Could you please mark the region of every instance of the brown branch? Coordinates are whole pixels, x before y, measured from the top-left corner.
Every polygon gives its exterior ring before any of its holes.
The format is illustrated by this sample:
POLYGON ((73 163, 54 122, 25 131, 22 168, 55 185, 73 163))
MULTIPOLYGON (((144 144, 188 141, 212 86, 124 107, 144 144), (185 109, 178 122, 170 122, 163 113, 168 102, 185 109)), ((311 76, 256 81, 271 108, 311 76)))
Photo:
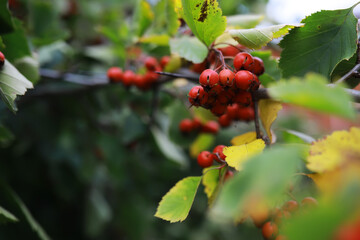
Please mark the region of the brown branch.
POLYGON ((338 84, 343 82, 352 76, 354 76, 354 74, 357 74, 359 69, 360 69, 360 64, 358 64, 354 66, 353 69, 352 69, 346 74, 335 82, 335 84, 338 84))
POLYGON ((259 139, 261 138, 260 125, 259 119, 258 104, 258 98, 253 95, 257 92, 256 91, 252 93, 253 104, 254 114, 255 120, 254 118, 255 126, 256 134, 256 138, 259 139))

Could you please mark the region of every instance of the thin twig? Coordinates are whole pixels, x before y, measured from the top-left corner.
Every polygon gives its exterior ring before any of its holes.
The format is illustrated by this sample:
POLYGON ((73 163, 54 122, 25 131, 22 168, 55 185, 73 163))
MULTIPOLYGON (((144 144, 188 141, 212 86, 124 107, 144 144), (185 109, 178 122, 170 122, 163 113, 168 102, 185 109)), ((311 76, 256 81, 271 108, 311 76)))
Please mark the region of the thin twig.
POLYGON ((255 119, 254 118, 255 126, 256 134, 256 138, 259 139, 261 138, 260 127, 259 119, 258 104, 258 100, 255 96, 254 98, 254 91, 252 94, 253 104, 255 119))
POLYGON ((194 77, 196 76, 185 75, 176 73, 162 72, 156 71, 155 73, 159 74, 160 75, 168 76, 174 78, 185 78, 189 80, 198 82, 199 78, 198 76, 194 77))
POLYGON ((346 74, 335 82, 335 84, 338 84, 343 82, 352 76, 357 73, 357 72, 360 68, 360 64, 358 64, 354 66, 352 70, 351 70, 346 74))

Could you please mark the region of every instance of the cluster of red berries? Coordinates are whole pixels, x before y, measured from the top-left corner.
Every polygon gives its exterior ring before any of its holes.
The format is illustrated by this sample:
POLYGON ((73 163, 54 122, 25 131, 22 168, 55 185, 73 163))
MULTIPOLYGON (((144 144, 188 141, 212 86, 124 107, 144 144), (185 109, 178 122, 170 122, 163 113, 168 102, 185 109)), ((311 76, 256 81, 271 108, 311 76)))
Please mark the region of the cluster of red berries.
POLYGON ((4 54, 0 51, 0 67, 2 67, 3 66, 5 62, 5 58, 4 54))
POLYGON ((262 229, 262 234, 265 239, 286 240, 287 238, 282 235, 278 235, 278 226, 282 224, 283 221, 291 217, 291 214, 295 213, 300 207, 307 209, 307 208, 317 206, 317 200, 311 197, 305 197, 300 204, 296 201, 292 200, 285 202, 281 208, 276 208, 271 214, 264 212, 261 214, 256 214, 250 215, 253 221, 255 226, 262 229))
POLYGON ((195 117, 194 119, 184 119, 179 123, 179 127, 180 131, 184 134, 188 134, 192 132, 212 133, 215 134, 219 131, 219 124, 215 121, 209 121, 205 123, 205 124, 201 122, 201 120, 195 117))
POLYGON ((124 86, 129 87, 133 85, 137 87, 138 89, 143 90, 148 90, 157 82, 159 78, 159 74, 155 73, 155 71, 161 71, 168 64, 170 60, 170 56, 165 56, 161 58, 160 63, 155 57, 147 57, 144 63, 145 67, 147 71, 145 74, 137 74, 130 70, 123 71, 120 67, 112 67, 108 69, 107 74, 110 81, 116 83, 122 83, 124 86))
POLYGON ((260 58, 254 57, 250 54, 245 52, 240 52, 234 57, 233 64, 236 72, 226 68, 220 71, 219 73, 211 69, 207 69, 201 73, 199 80, 200 86, 196 86, 191 89, 189 93, 189 101, 192 105, 197 107, 200 106, 209 110, 215 115, 220 117, 219 122, 221 126, 229 126, 233 120, 250 121, 254 119, 253 103, 251 93, 259 88, 260 84, 258 76, 264 73, 264 66, 263 62, 260 58))

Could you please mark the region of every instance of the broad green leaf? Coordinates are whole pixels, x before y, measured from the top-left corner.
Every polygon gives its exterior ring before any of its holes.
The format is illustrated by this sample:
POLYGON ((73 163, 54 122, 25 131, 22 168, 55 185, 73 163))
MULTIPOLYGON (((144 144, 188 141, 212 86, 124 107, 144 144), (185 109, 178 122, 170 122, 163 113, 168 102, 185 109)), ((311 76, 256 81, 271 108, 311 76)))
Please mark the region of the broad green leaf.
POLYGON ((204 44, 202 43, 196 38, 195 37, 183 36, 183 37, 170 40, 170 49, 172 54, 177 54, 185 59, 194 63, 200 63, 204 61, 208 54, 208 50, 204 44))
POLYGON ((272 123, 276 120, 278 112, 282 109, 282 104, 279 102, 270 99, 266 99, 264 100, 260 100, 259 103, 259 111, 262 124, 270 140, 270 143, 272 143, 272 138, 271 129, 272 123))
POLYGON ((0 47, 1 51, 3 52, 6 57, 6 59, 12 62, 16 60, 24 57, 31 56, 31 52, 29 46, 21 21, 17 19, 14 19, 15 32, 14 30, 13 32, 3 35, 2 36, 3 42, 5 46, 5 48, 4 49, 0 47))
POLYGON ((212 210, 212 216, 218 219, 238 219, 250 212, 249 206, 256 207, 262 205, 272 205, 283 197, 284 192, 288 185, 289 181, 293 176, 300 161, 301 152, 297 147, 283 146, 280 147, 276 146, 266 150, 261 154, 255 156, 248 160, 244 165, 243 170, 227 181, 224 185, 212 210))
POLYGON ((206 168, 203 170, 203 174, 202 183, 204 187, 204 191, 208 198, 208 200, 212 199, 212 197, 215 191, 219 181, 219 178, 220 174, 218 169, 211 169, 211 166, 210 168, 206 168))
POLYGON ((242 45, 252 49, 258 49, 264 46, 272 40, 280 37, 288 33, 290 29, 295 28, 293 27, 301 26, 301 24, 294 25, 286 24, 277 25, 266 27, 257 28, 249 29, 229 30, 229 34, 242 45))
POLYGON ((218 6, 218 2, 215 0, 182 0, 182 14, 183 18, 194 34, 197 38, 207 46, 210 46, 215 40, 219 36, 225 31, 226 27, 226 17, 222 16, 222 11, 218 6))
POLYGON ((192 205, 199 185, 202 177, 187 177, 178 182, 162 199, 160 202, 155 215, 156 217, 172 222, 177 222, 185 220, 188 215, 192 205))
POLYGON ((256 132, 248 132, 246 133, 235 137, 231 140, 231 144, 234 146, 237 146, 245 144, 248 144, 256 140, 256 132))
POLYGON ((12 65, 7 61, 5 61, 5 65, 3 67, 0 71, 0 94, 3 101, 5 102, 9 109, 14 112, 17 110, 14 100, 15 102, 16 95, 24 95, 28 88, 33 88, 33 84, 28 80, 12 65))
POLYGON ((246 29, 253 28, 257 26, 264 18, 264 15, 252 14, 240 14, 242 15, 237 15, 227 16, 227 22, 228 26, 233 26, 237 28, 246 29))
POLYGON ((213 134, 200 134, 191 145, 190 148, 190 155, 192 158, 196 158, 201 151, 204 151, 209 149, 213 144, 215 140, 215 138, 213 134))
POLYGON ((154 29, 155 31, 160 33, 160 32, 164 33, 164 29, 166 33, 171 36, 175 34, 180 25, 180 21, 179 20, 176 12, 175 11, 175 5, 176 0, 160 0, 156 5, 154 11, 155 15, 154 24, 154 29))
POLYGON ((163 132, 159 129, 155 127, 152 127, 151 130, 152 132, 158 147, 165 156, 171 160, 183 166, 189 165, 188 164, 187 159, 185 154, 182 149, 170 141, 169 137, 163 132))
POLYGON ((144 43, 154 44, 156 45, 163 46, 167 46, 169 45, 169 41, 170 39, 168 35, 148 35, 150 36, 141 37, 139 40, 139 42, 144 43))
POLYGON ((137 24, 136 29, 136 35, 139 37, 141 37, 150 26, 154 18, 154 14, 149 3, 145 0, 139 0, 138 5, 136 9, 134 22, 137 24))
POLYGON ((265 73, 259 76, 260 81, 263 86, 267 87, 270 82, 274 82, 280 80, 282 75, 280 69, 278 65, 278 61, 273 57, 272 56, 272 52, 270 51, 254 51, 250 53, 255 57, 258 57, 262 59, 264 63, 265 73))
POLYGON ((230 34, 227 32, 225 32, 222 34, 215 40, 214 45, 218 48, 228 47, 230 45, 234 45, 234 46, 238 45, 238 42, 232 38, 230 34))
POLYGON ((249 143, 238 146, 233 146, 224 148, 223 153, 224 153, 226 157, 226 161, 228 165, 234 168, 238 171, 242 171, 244 163, 250 158, 253 156, 258 154, 262 152, 265 147, 265 143, 262 139, 258 139, 249 143))
POLYGON ((337 10, 332 11, 328 10, 315 13, 302 20, 304 27, 292 29, 286 37, 279 43, 283 49, 281 56, 279 65, 283 72, 284 77, 295 76, 303 76, 308 72, 317 72, 329 78, 334 69, 342 60, 351 58, 356 51, 357 45, 357 33, 356 29, 357 21, 352 12, 352 8, 337 10))
POLYGON ((19 221, 18 220, 14 215, 2 207, 0 205, 0 223, 15 222, 19 221))
POLYGON ((39 67, 39 63, 38 62, 35 58, 28 56, 23 58, 15 60, 14 63, 14 65, 20 73, 34 84, 40 79, 39 67))
POLYGON ((0 1, 0 23, 1 21, 0 28, 0 35, 8 33, 12 31, 13 31, 13 25, 12 18, 7 6, 8 2, 9 1, 2 0, 4 1, 0 1))
POLYGON ((276 100, 305 107, 311 109, 326 113, 332 114, 352 119, 356 116, 355 111, 351 104, 351 98, 344 90, 341 86, 328 87, 326 84, 327 79, 318 74, 310 73, 303 78, 293 77, 286 81, 282 81, 272 85, 268 89, 270 96, 276 100))

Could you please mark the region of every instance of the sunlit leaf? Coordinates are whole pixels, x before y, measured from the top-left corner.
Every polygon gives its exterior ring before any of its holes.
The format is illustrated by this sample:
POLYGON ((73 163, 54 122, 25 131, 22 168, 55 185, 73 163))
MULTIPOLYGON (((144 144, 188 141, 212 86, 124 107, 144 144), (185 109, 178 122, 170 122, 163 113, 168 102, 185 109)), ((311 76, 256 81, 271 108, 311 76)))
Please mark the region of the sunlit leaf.
POLYGON ((301 106, 311 109, 352 119, 354 118, 356 114, 354 109, 350 103, 352 99, 341 86, 328 87, 326 84, 326 78, 317 74, 308 74, 303 78, 293 77, 286 81, 282 81, 272 85, 268 88, 270 96, 276 100, 301 106))
POLYGON ((171 188, 169 192, 164 196, 159 204, 157 211, 155 215, 156 217, 172 222, 177 222, 185 220, 188 215, 192 205, 199 185, 202 177, 187 177, 178 182, 173 188, 171 188))
POLYGON ((259 103, 259 109, 261 121, 264 128, 270 140, 270 144, 272 142, 272 138, 271 127, 274 121, 276 120, 278 113, 282 108, 282 104, 279 102, 273 100, 267 99, 265 100, 260 100, 259 103))
POLYGON ((168 35, 148 35, 150 36, 141 37, 139 40, 139 42, 144 43, 154 44, 156 45, 163 46, 167 46, 169 45, 169 41, 170 39, 168 35))
POLYGON ((309 72, 315 72, 323 75, 329 77, 338 63, 345 59, 350 59, 356 51, 357 45, 357 31, 356 29, 357 21, 352 12, 352 8, 331 11, 329 10, 317 12, 303 19, 304 27, 292 29, 286 37, 279 43, 283 49, 281 56, 279 65, 283 72, 284 77, 295 76, 303 76, 309 72))
POLYGON ((207 150, 213 145, 215 138, 216 137, 212 134, 200 134, 191 145, 190 148, 190 155, 192 158, 196 158, 201 151, 207 150))
POLYGON ((231 141, 231 143, 233 146, 237 146, 250 143, 256 140, 256 132, 247 132, 247 133, 234 137, 231 141))
POLYGON ((295 25, 285 24, 281 24, 283 25, 277 25, 266 27, 257 28, 249 29, 229 30, 229 34, 242 45, 253 49, 258 49, 264 46, 272 40, 276 38, 278 38, 288 33, 290 29, 291 29, 297 26, 301 26, 301 24, 295 25))
POLYGON ((184 36, 180 38, 171 39, 170 42, 170 49, 172 54, 176 54, 194 63, 199 63, 203 62, 206 57, 208 53, 208 50, 204 44, 202 43, 196 38, 194 37, 184 36))
POLYGON ((155 9, 154 28, 156 32, 164 32, 164 29, 165 30, 167 34, 171 36, 176 33, 176 32, 180 25, 177 14, 175 10, 176 2, 176 0, 161 0, 156 4, 155 9))
POLYGON ((239 171, 243 169, 243 164, 251 157, 262 152, 265 147, 265 143, 262 139, 258 139, 254 141, 247 144, 245 144, 238 146, 233 146, 224 148, 223 153, 224 153, 226 157, 225 161, 229 164, 228 165, 234 168, 239 171))
POLYGON ((218 2, 215 0, 182 0, 182 14, 183 18, 194 34, 197 38, 207 46, 210 46, 215 40, 219 36, 225 31, 226 27, 226 17, 222 16, 222 11, 218 6, 218 2))
POLYGON ((247 29, 249 28, 253 28, 259 24, 264 18, 264 15, 252 14, 242 14, 240 15, 236 15, 228 16, 227 19, 227 23, 229 26, 233 26, 237 28, 247 29))
POLYGON ((204 186, 204 191, 206 194, 209 200, 211 199, 215 191, 219 181, 219 178, 220 174, 218 169, 209 170, 212 168, 210 167, 211 168, 206 168, 203 170, 203 174, 202 183, 204 186))

